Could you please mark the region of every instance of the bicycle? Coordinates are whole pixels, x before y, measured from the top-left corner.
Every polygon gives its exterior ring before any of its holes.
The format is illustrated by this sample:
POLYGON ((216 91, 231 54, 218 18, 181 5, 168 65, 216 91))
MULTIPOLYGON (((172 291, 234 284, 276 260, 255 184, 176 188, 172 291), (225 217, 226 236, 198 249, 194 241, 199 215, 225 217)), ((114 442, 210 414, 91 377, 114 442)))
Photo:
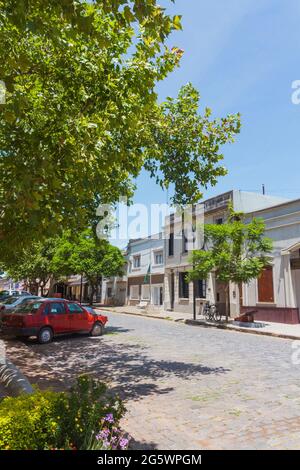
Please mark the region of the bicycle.
POLYGON ((216 305, 214 304, 205 303, 203 310, 203 316, 205 317, 206 321, 214 321, 218 322, 221 321, 222 316, 219 311, 216 305))

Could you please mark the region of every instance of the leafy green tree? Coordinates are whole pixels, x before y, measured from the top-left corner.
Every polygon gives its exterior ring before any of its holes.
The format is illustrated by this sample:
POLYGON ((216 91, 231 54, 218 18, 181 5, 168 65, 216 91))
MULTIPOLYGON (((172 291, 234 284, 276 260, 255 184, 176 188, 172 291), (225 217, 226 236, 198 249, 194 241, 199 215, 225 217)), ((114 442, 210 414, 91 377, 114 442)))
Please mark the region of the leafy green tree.
POLYGON ((92 303, 94 295, 102 281, 102 277, 108 277, 122 275, 124 272, 125 259, 120 250, 116 247, 112 246, 109 242, 104 239, 100 240, 96 238, 91 230, 87 230, 75 236, 69 231, 65 232, 63 236, 58 239, 51 266, 54 273, 67 276, 73 274, 80 274, 85 276, 89 283, 91 288, 91 303, 92 303))
POLYGON ((24 249, 21 255, 16 262, 8 266, 7 271, 8 275, 13 279, 17 281, 24 280, 28 286, 31 293, 37 293, 41 292, 41 296, 45 294, 45 288, 49 281, 52 275, 51 265, 55 247, 55 242, 53 239, 49 239, 42 242, 35 242, 30 248, 24 249))
POLYGON ((193 268, 189 271, 188 278, 190 281, 200 279, 207 279, 211 272, 215 273, 216 279, 226 284, 228 294, 229 283, 232 282, 238 285, 240 289, 242 283, 248 283, 259 276, 263 270, 270 262, 270 254, 272 250, 272 240, 264 236, 265 230, 265 225, 262 219, 253 218, 249 223, 245 223, 245 215, 237 212, 230 208, 227 222, 221 225, 213 224, 208 224, 204 226, 204 246, 203 250, 196 250, 192 252, 191 261, 193 268))
POLYGON ((4 260, 14 257, 34 240, 50 237, 67 228, 77 231, 93 224, 98 203, 115 203, 121 195, 131 197, 134 188, 132 181, 144 165, 164 188, 175 182, 175 202, 184 203, 200 198, 199 184, 205 187, 226 171, 218 165, 221 158, 219 147, 232 139, 239 130, 239 116, 230 116, 219 122, 209 122, 209 111, 202 118, 198 117, 198 94, 191 86, 183 89, 177 100, 170 100, 160 105, 155 90, 156 84, 167 76, 179 63, 183 52, 178 48, 168 48, 166 42, 172 32, 181 28, 180 16, 171 17, 153 0, 96 0, 92 2, 77 0, 0 0, 0 79, 6 83, 6 103, 0 107, 0 258, 4 260))
POLYGON ((202 116, 199 112, 200 93, 190 84, 189 84, 181 88, 177 99, 168 98, 159 108, 160 119, 155 118, 150 123, 150 144, 145 150, 145 167, 164 189, 173 183, 175 190, 173 202, 181 206, 198 202, 203 196, 202 190, 210 185, 214 186, 217 182, 219 177, 226 175, 227 171, 222 162, 224 158, 220 148, 226 143, 233 142, 234 137, 240 130, 240 122, 239 115, 230 115, 222 119, 210 119, 212 111, 207 107, 202 116))

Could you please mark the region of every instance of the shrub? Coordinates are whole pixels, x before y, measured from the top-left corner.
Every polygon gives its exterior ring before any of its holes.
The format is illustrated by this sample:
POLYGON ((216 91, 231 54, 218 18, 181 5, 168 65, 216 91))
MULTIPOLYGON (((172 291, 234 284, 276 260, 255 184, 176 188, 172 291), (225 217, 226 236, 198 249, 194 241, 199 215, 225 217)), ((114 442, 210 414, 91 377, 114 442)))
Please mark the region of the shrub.
POLYGON ((5 398, 0 403, 0 449, 24 450, 29 449, 33 450, 54 449, 88 449, 96 438, 98 449, 103 445, 99 431, 104 427, 113 433, 113 429, 118 429, 118 422, 124 413, 125 409, 122 403, 118 398, 110 396, 105 385, 86 376, 82 376, 77 379, 76 385, 67 393, 61 392, 41 391, 37 390, 31 395, 22 395, 16 398, 5 398))
POLYGON ((86 449, 92 436, 96 434, 101 427, 104 419, 107 415, 112 414, 114 418, 114 423, 110 423, 117 425, 125 410, 124 406, 119 398, 110 396, 105 385, 105 384, 94 380, 87 376, 82 376, 78 378, 76 385, 70 391, 65 400, 59 402, 62 409, 58 409, 58 413, 61 418, 60 425, 61 434, 59 442, 59 446, 74 446, 78 449, 86 449))
POLYGON ((43 392, 37 391, 31 395, 22 395, 16 398, 4 398, 0 404, 0 449, 24 450, 29 449, 35 450, 55 447, 57 440, 59 424, 59 420, 56 411, 58 403, 63 398, 62 394, 51 392, 43 392))

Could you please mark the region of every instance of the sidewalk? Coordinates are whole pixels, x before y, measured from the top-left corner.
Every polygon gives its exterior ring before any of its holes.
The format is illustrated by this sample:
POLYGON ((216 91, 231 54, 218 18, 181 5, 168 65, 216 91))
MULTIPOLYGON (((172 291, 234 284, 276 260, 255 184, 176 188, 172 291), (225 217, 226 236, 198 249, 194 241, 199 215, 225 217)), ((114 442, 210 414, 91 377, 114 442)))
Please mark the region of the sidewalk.
POLYGON ((195 321, 190 313, 174 312, 156 309, 147 310, 131 306, 115 306, 111 307, 107 306, 98 306, 97 310, 114 313, 135 315, 144 317, 153 318, 185 323, 190 325, 206 327, 211 327, 223 329, 228 329, 253 334, 264 335, 288 339, 300 340, 300 324, 296 325, 258 321, 254 322, 254 324, 248 324, 244 326, 242 323, 231 320, 227 323, 223 322, 218 323, 208 322, 201 316, 197 316, 197 320, 195 321))
POLYGON ((123 314, 128 314, 142 316, 152 318, 163 319, 173 321, 183 321, 191 319, 191 314, 189 313, 175 312, 167 311, 160 309, 146 309, 140 308, 133 306, 111 306, 113 307, 107 306, 96 306, 97 311, 98 310, 112 312, 123 314))

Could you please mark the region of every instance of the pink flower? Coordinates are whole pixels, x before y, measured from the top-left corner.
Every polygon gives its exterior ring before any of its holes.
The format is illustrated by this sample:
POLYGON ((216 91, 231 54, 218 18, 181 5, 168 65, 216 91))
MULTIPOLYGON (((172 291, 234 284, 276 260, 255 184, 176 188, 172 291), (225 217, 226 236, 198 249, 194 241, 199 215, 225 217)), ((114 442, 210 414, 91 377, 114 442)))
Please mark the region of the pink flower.
POLYGON ((106 421, 109 423, 114 423, 114 420, 113 415, 114 414, 110 413, 106 415, 104 419, 106 421))
POLYGON ((127 447, 129 443, 129 440, 125 438, 121 438, 119 442, 119 445, 122 450, 125 450, 127 447))

